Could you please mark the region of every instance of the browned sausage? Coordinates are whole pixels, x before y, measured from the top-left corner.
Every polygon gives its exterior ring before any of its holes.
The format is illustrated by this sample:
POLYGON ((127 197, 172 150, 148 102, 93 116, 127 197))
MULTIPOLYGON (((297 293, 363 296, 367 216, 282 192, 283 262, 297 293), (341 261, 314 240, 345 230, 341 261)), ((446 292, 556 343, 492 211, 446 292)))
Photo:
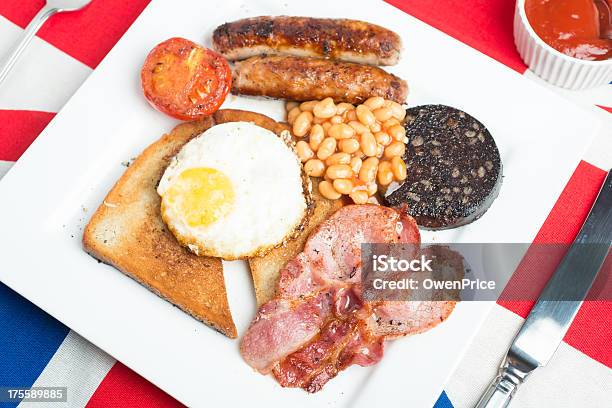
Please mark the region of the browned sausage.
POLYGON ((315 58, 308 58, 285 56, 259 56, 235 63, 233 75, 233 93, 240 94, 264 96, 298 101, 319 100, 330 97, 336 102, 360 103, 372 96, 381 96, 399 103, 404 103, 407 95, 407 85, 405 81, 377 67, 346 62, 315 58))
POLYGON ((398 62, 401 48, 401 40, 397 34, 378 25, 356 20, 280 16, 276 17, 264 16, 244 19, 222 25, 216 28, 213 34, 213 45, 216 50, 230 60, 239 60, 262 54, 273 55, 289 55, 331 58, 374 65, 393 65, 398 62))

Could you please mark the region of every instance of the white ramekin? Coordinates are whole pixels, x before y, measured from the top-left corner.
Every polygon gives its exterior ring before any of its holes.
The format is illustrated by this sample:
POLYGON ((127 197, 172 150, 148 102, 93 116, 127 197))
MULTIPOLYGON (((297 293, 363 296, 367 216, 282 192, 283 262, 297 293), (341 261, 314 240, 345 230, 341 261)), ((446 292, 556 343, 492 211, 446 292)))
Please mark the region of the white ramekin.
POLYGON ((525 0, 517 0, 514 19, 514 38, 515 44, 523 60, 533 72, 551 84, 565 88, 576 90, 590 88, 610 83, 612 79, 612 59, 601 61, 587 61, 567 56, 553 48, 540 39, 531 26, 527 18, 525 10, 525 0))

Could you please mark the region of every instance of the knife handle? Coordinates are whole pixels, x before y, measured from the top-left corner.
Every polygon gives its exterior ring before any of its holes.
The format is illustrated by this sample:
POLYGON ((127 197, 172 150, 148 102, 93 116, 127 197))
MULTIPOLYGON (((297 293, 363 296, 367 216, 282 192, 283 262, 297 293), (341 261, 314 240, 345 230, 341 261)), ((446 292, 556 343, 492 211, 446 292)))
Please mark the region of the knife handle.
POLYGON ((527 375, 524 371, 519 370, 507 361, 505 361, 499 371, 498 375, 489 386, 475 407, 476 408, 505 408, 509 405, 512 398, 518 387, 525 379, 527 375))

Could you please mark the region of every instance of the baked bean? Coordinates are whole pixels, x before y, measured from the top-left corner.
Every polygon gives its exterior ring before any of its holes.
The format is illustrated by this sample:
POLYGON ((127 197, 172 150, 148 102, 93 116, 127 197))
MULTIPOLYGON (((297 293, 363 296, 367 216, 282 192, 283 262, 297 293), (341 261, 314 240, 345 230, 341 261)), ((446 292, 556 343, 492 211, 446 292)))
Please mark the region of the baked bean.
POLYGON ((342 102, 344 103, 339 103, 336 107, 336 114, 338 115, 342 115, 345 113, 346 113, 351 110, 354 110, 355 108, 352 104, 342 102))
POLYGON ((324 175, 325 169, 325 164, 321 160, 317 159, 309 159, 304 165, 304 170, 308 176, 315 177, 320 177, 324 175))
POLYGON ((351 155, 347 153, 341 152, 333 154, 325 160, 325 165, 329 166, 337 164, 349 164, 351 159, 351 155))
POLYGON ((357 178, 357 179, 354 180, 354 186, 353 191, 360 190, 367 191, 367 183, 366 183, 361 180, 357 178))
POLYGON ((322 160, 326 159, 334 153, 336 148, 336 139, 330 137, 326 137, 321 143, 317 151, 317 157, 322 160))
POLYGON ((292 125, 299 114, 302 112, 299 107, 293 107, 287 114, 287 122, 292 125))
POLYGON ((353 201, 356 204, 366 204, 369 198, 368 192, 364 190, 354 190, 349 196, 353 201))
POLYGON ((376 182, 370 182, 366 184, 366 188, 369 195, 372 196, 378 191, 378 186, 376 182))
POLYGON ((302 111, 296 118, 293 124, 293 134, 298 137, 302 137, 306 135, 310 129, 312 122, 313 116, 311 112, 307 111, 302 111))
POLYGON ((383 186, 389 185, 393 180, 394 176, 391 169, 391 163, 388 161, 381 161, 378 167, 377 174, 378 183, 383 186))
POLYGON ((299 106, 302 111, 308 111, 312 112, 314 108, 314 106, 320 101, 313 100, 315 101, 311 101, 303 102, 299 106))
POLYGON ((353 157, 350 162, 350 165, 352 169, 355 174, 359 174, 362 164, 363 163, 361 158, 357 157, 353 157))
POLYGON ((335 164, 328 167, 325 174, 330 178, 335 180, 340 178, 347 179, 352 178, 354 174, 353 173, 352 169, 349 165, 345 164, 335 164))
POLYGON ((364 182, 369 182, 374 181, 377 173, 377 169, 379 162, 378 158, 374 157, 370 157, 364 161, 359 172, 359 179, 364 182))
POLYGON ((343 152, 351 154, 359 150, 360 146, 359 141, 353 138, 348 138, 350 139, 344 139, 339 141, 338 143, 338 147, 341 152, 343 152))
POLYGON ((393 101, 388 101, 390 102, 388 106, 389 109, 391 109, 393 117, 398 120, 401 121, 405 118, 406 114, 406 110, 398 103, 393 101))
POLYGON ((340 198, 341 194, 336 191, 333 186, 329 181, 325 180, 324 180, 319 183, 318 188, 322 196, 328 199, 335 200, 340 198))
POLYGON ((383 129, 388 129, 396 125, 400 125, 400 121, 397 119, 393 117, 383 123, 382 125, 383 129))
POLYGON ((328 97, 317 103, 313 108, 313 113, 315 117, 324 118, 330 118, 336 114, 336 107, 332 98, 328 97))
POLYGON ((358 120, 357 117, 356 110, 357 109, 348 111, 347 116, 348 117, 346 117, 348 121, 354 121, 358 120))
POLYGON ((294 101, 287 101, 285 107, 287 112, 291 111, 294 108, 299 106, 299 103, 294 101))
POLYGON ((376 120, 373 114, 367 106, 363 105, 359 105, 356 109, 356 114, 359 121, 363 124, 369 127, 370 126, 375 123, 376 120))
POLYGON ((387 133, 383 132, 379 132, 374 135, 377 143, 383 146, 386 146, 390 144, 392 139, 391 138, 387 133))
POLYGON ((299 141, 296 145, 296 149, 298 157, 299 158, 301 162, 305 162, 313 157, 314 157, 314 153, 307 142, 303 141, 299 141))
POLYGON ((342 116, 338 115, 334 115, 336 116, 333 116, 329 119, 330 123, 334 124, 338 124, 343 123, 343 119, 342 116))
POLYGON ((376 140, 372 133, 368 132, 364 132, 360 137, 360 147, 363 153, 367 156, 376 156, 376 140))
POLYGON ((391 161, 391 170, 396 181, 403 181, 407 176, 407 171, 406 164, 400 156, 394 156, 391 161))
POLYGON ((348 194, 356 204, 367 203, 378 191, 379 186, 386 186, 395 180, 402 181, 406 178, 407 169, 402 157, 406 150, 406 133, 401 121, 405 116, 405 111, 400 104, 380 97, 370 97, 362 104, 356 106, 348 103, 335 104, 332 98, 326 98, 320 101, 307 101, 300 104, 290 101, 286 103, 287 120, 292 127, 293 134, 297 137, 309 136, 308 140, 299 141, 296 145, 296 151, 300 161, 304 163, 304 170, 310 177, 323 177, 318 189, 325 198, 336 199, 348 194))
POLYGON ((384 98, 380 97, 369 97, 363 104, 367 106, 369 109, 373 111, 384 106, 385 100, 384 98))
POLYGON ((313 125, 310 131, 309 142, 310 146, 313 151, 317 151, 322 141, 324 140, 325 136, 323 128, 320 124, 317 124, 313 125))
POLYGON ((387 133, 396 141, 403 142, 404 138, 406 134, 405 128, 401 125, 396 125, 387 129, 387 133))
POLYGON ((354 129, 348 125, 344 123, 338 123, 340 124, 335 124, 330 127, 328 131, 329 136, 339 140, 344 139, 352 138, 355 133, 354 129))
POLYGON ((395 141, 385 148, 384 152, 384 156, 389 159, 390 159, 395 156, 403 156, 405 152, 405 144, 399 141, 395 141))
POLYGON ((357 121, 350 121, 349 120, 348 125, 354 129, 357 134, 361 134, 366 132, 369 131, 368 127, 364 126, 361 122, 357 121))
POLYGON ((325 122, 321 124, 321 125, 324 131, 324 134, 327 136, 329 128, 333 125, 328 121, 325 122))
POLYGON ((333 182, 333 186, 336 191, 342 194, 350 194, 353 188, 353 183, 351 180, 347 179, 335 179, 333 182))
POLYGON ((377 121, 382 122, 386 121, 392 117, 392 112, 390 108, 385 107, 381 107, 373 111, 373 113, 377 121))

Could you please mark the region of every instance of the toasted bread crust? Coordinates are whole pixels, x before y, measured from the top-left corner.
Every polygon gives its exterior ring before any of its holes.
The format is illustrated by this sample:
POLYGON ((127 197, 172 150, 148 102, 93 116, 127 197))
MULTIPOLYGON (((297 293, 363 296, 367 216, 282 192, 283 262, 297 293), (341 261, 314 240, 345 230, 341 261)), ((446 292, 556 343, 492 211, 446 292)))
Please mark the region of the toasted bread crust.
POLYGON ((228 304, 221 259, 196 256, 180 244, 162 221, 160 211, 160 198, 156 191, 157 185, 171 158, 191 139, 217 123, 236 121, 249 121, 279 133, 287 127, 257 113, 233 110, 220 110, 213 116, 196 121, 180 124, 144 150, 142 154, 132 163, 108 194, 87 225, 83 237, 83 247, 92 256, 115 267, 161 297, 172 303, 192 316, 231 338, 237 338, 237 333, 228 304))
POLYGON ((258 307, 265 303, 274 297, 276 290, 280 270, 284 267, 287 262, 301 252, 307 239, 313 230, 322 222, 343 206, 342 200, 329 200, 322 197, 318 191, 318 180, 313 179, 313 199, 314 207, 308 223, 296 238, 271 251, 266 256, 250 258, 249 262, 254 284, 257 303, 258 307))
POLYGON ((230 338, 237 338, 237 332, 229 308, 224 282, 222 264, 219 259, 195 256, 181 246, 160 219, 160 199, 156 191, 156 187, 169 161, 185 143, 214 124, 213 119, 207 118, 199 121, 182 124, 145 149, 126 171, 108 194, 86 227, 83 238, 84 249, 94 257, 117 268, 163 298, 169 301, 199 320, 203 321, 230 338))
POLYGON ((290 129, 287 124, 278 122, 264 115, 253 112, 233 109, 223 109, 214 113, 213 117, 215 124, 219 124, 229 122, 236 122, 240 121, 245 122, 251 122, 258 126, 265 128, 279 135, 284 131, 288 131, 290 129))

